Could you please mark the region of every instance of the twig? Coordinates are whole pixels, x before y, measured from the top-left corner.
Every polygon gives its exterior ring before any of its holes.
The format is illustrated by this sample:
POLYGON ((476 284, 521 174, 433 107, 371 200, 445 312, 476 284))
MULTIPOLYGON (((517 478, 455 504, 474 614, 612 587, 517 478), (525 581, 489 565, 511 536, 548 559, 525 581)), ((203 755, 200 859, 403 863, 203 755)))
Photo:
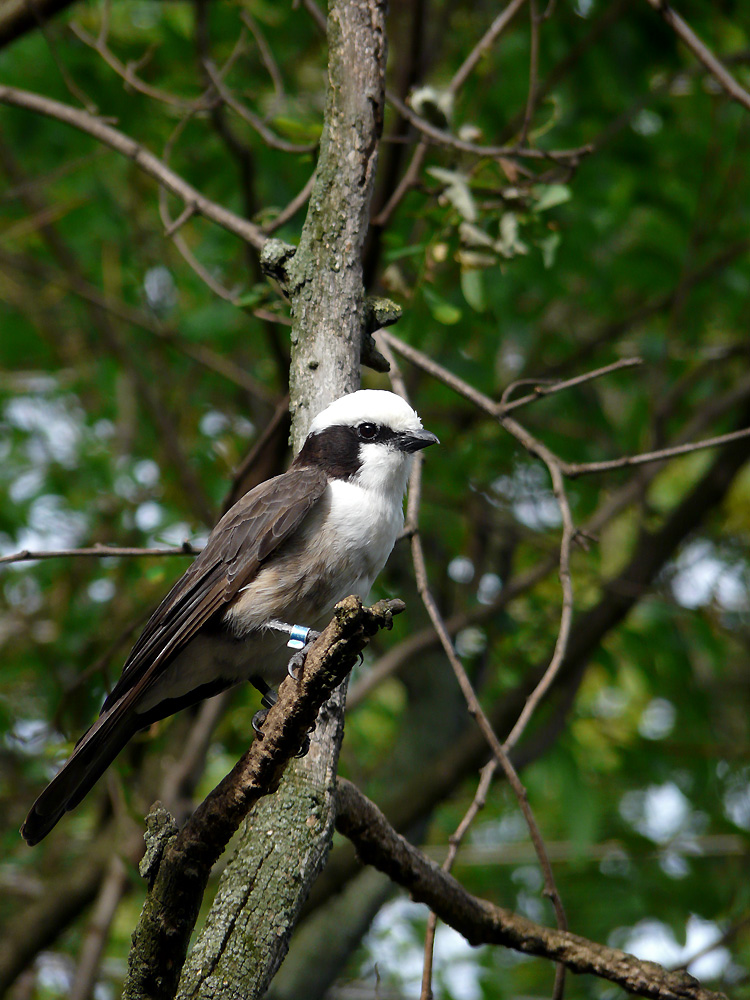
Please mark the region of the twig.
POLYGON ((386 226, 398 206, 408 192, 417 182, 421 168, 430 145, 423 138, 417 146, 404 174, 384 206, 372 221, 372 225, 380 227, 386 226))
POLYGON ((667 459, 726 444, 750 436, 750 427, 700 441, 688 443, 632 456, 627 456, 617 459, 588 463, 563 463, 563 468, 566 476, 573 478, 578 476, 629 467, 642 465, 667 459))
POLYGON ((353 842, 362 861, 373 866, 407 889, 413 899, 424 903, 437 913, 438 917, 465 937, 470 944, 492 943, 508 947, 523 953, 561 962, 573 973, 594 975, 617 984, 628 992, 657 1000, 727 1000, 723 995, 707 989, 685 972, 670 972, 655 963, 640 960, 619 950, 596 943, 564 930, 548 928, 470 894, 452 877, 396 832, 379 809, 350 782, 339 777, 337 830, 353 842))
POLYGON ((497 416, 508 413, 539 399, 578 386, 620 370, 639 366, 644 363, 640 357, 632 357, 623 359, 600 368, 566 380, 542 379, 544 380, 525 379, 512 383, 503 391, 500 403, 497 407, 497 416), (535 385, 533 392, 509 402, 508 397, 514 389, 527 384, 535 385))
POLYGON ((326 16, 314 0, 302 0, 302 4, 308 12, 319 31, 325 34, 327 30, 327 21, 326 16))
POLYGON ((179 555, 198 555, 202 549, 195 548, 187 541, 180 546, 172 548, 152 548, 118 547, 102 545, 86 548, 36 551, 24 550, 11 554, 0 556, 0 564, 58 558, 81 557, 105 558, 110 557, 174 556, 179 555))
MULTIPOLYGON (((627 467, 646 464, 730 443, 750 435, 750 427, 741 429, 701 441, 688 443, 654 451, 600 462, 584 463, 570 463, 555 455, 516 422, 504 416, 500 405, 416 349, 397 338, 387 330, 381 334, 393 348, 413 363, 444 383, 485 412, 497 419, 509 430, 512 425, 514 434, 525 448, 541 458, 541 448, 558 464, 561 472, 569 478, 627 467)), ((603 369, 590 374, 597 378, 603 369)), ((544 395, 546 391, 541 390, 537 395, 544 395)), ((581 376, 578 381, 582 380, 589 376, 581 376)))
MULTIPOLYGON (((175 95, 151 86, 139 77, 135 71, 136 63, 131 61, 127 64, 122 63, 107 45, 105 31, 95 38, 74 21, 69 26, 74 35, 82 42, 96 52, 119 77, 124 81, 127 86, 150 99, 184 111, 198 112, 207 110, 212 103, 207 92, 192 100, 175 95)), ((102 29, 106 26, 103 20, 102 29)), ((142 58, 138 64, 144 63, 142 58)))
MULTIPOLYGON (((541 680, 527 700, 524 708, 504 744, 506 754, 516 745, 539 704, 553 683, 565 658, 573 617, 574 599, 570 565, 571 546, 576 533, 564 484, 560 464, 547 449, 540 450, 536 442, 537 453, 547 467, 552 483, 553 492, 559 507, 563 524, 559 560, 559 577, 563 596, 559 629, 552 658, 541 680)), ((520 426, 510 418, 505 418, 504 426, 519 439, 520 426)))
POLYGON ((309 154, 317 148, 317 143, 299 144, 293 143, 283 139, 273 133, 266 125, 263 120, 238 100, 229 88, 224 84, 211 61, 207 59, 203 61, 204 69, 221 100, 254 129, 269 147, 284 152, 296 154, 309 154))
POLYGON ((538 86, 539 33, 541 20, 537 7, 537 0, 529 0, 530 6, 530 44, 529 67, 529 81, 527 98, 518 144, 523 145, 527 140, 536 102, 538 86))
POLYGON ((304 186, 300 191, 272 221, 263 225, 263 231, 270 235, 288 222, 308 201, 312 192, 315 180, 315 171, 313 171, 304 186))
POLYGON ((273 85, 277 102, 284 98, 285 94, 283 79, 278 65, 274 57, 273 52, 259 26, 247 10, 240 10, 240 19, 251 33, 260 53, 262 61, 266 68, 273 85))
POLYGON ((174 328, 166 327, 152 315, 107 296, 76 274, 69 273, 63 278, 51 268, 44 265, 39 261, 8 254, 0 247, 0 263, 30 275, 48 285, 62 288, 105 311, 164 340, 177 350, 199 364, 221 375, 265 403, 274 404, 277 398, 261 382, 230 359, 202 344, 194 344, 187 340, 174 328))
MULTIPOLYGON (((567 928, 566 919, 542 837, 537 825, 524 788, 508 756, 506 747, 501 747, 489 720, 483 711, 461 662, 456 653, 442 617, 430 592, 424 555, 418 530, 418 515, 421 499, 421 456, 415 460, 409 486, 406 523, 410 530, 412 557, 418 591, 464 695, 470 715, 474 718, 492 750, 494 764, 501 767, 517 798, 527 824, 543 873, 546 894, 552 901, 559 928, 567 928)), ((561 549, 560 572, 565 594, 562 620, 555 656, 543 680, 550 674, 550 684, 565 653, 572 612, 572 588, 568 566, 569 546, 573 531, 569 508, 560 479, 563 516, 570 525, 570 533, 564 532, 568 544, 561 549)), ((454 851, 449 857, 451 865, 461 839, 484 800, 495 768, 486 769, 475 800, 476 808, 470 809, 464 822, 460 825, 454 851)), ((431 974, 435 924, 431 920, 427 930, 421 1000, 431 998, 431 974)), ((391 379, 398 393, 406 398, 406 390, 400 371, 388 346, 381 337, 380 344, 385 347, 385 356, 391 365, 391 379)), ((554 1000, 561 1000, 564 988, 564 967, 558 964, 555 979, 554 1000)))
MULTIPOLYGON (((487 795, 497 766, 497 760, 493 757, 481 770, 481 776, 473 800, 458 827, 450 837, 448 853, 441 867, 444 872, 451 872, 460 844, 477 815, 485 807, 487 795)), ((420 1000, 431 1000, 433 995, 431 986, 435 932, 438 918, 432 909, 429 914, 425 940, 423 974, 420 1000)))
POLYGON ((157 157, 138 142, 92 115, 48 97, 5 85, 0 85, 0 102, 5 104, 34 112, 71 126, 87 134, 133 161, 137 166, 168 190, 183 200, 186 205, 193 204, 195 211, 260 250, 267 238, 260 228, 221 205, 208 199, 180 176, 170 169, 157 157))
POLYGON ((482 57, 493 44, 523 5, 527 0, 511 0, 507 7, 495 18, 490 27, 468 55, 451 80, 447 89, 454 94, 462 87, 482 57))
MULTIPOLYGON (((552 902, 559 929, 566 929, 567 923, 563 906, 558 892, 542 835, 537 824, 524 787, 504 748, 500 743, 489 720, 481 706, 462 663, 456 653, 444 622, 429 590, 424 553, 419 537, 416 533, 411 539, 412 553, 418 591, 451 665, 467 704, 469 713, 475 720, 511 787, 515 795, 525 819, 543 875, 545 888, 544 893, 552 902)), ((419 461, 415 461, 409 489, 408 505, 410 509, 419 505, 421 467, 419 461)), ((561 996, 562 984, 561 975, 556 974, 555 989, 556 999, 561 996)), ((414 514, 406 519, 413 522, 414 514)))
MULTIPOLYGON (((178 231, 184 223, 195 214, 195 206, 189 203, 175 221, 170 218, 167 202, 167 191, 161 186, 158 192, 158 202, 160 217, 164 226, 164 236, 170 238, 186 263, 214 294, 236 306, 238 296, 229 290, 208 271, 195 256, 182 235, 178 231)), ((163 163, 168 164, 173 145, 194 113, 192 110, 177 126, 165 145, 163 156, 163 163)))
POLYGON ((119 854, 113 854, 102 883, 90 918, 84 932, 74 979, 67 1000, 88 1000, 92 996, 107 939, 109 929, 115 917, 122 898, 128 889, 129 879, 129 871, 119 854))
POLYGON ((665 21, 675 32, 729 95, 748 110, 750 110, 750 93, 742 87, 716 56, 666 0, 647 0, 651 7, 659 13, 665 21))
POLYGON ((556 150, 543 150, 517 145, 486 146, 464 140, 432 125, 415 112, 391 91, 387 91, 386 96, 389 103, 425 136, 434 143, 482 157, 496 158, 500 157, 539 160, 549 160, 553 162, 576 165, 580 159, 594 151, 590 143, 577 148, 556 150))

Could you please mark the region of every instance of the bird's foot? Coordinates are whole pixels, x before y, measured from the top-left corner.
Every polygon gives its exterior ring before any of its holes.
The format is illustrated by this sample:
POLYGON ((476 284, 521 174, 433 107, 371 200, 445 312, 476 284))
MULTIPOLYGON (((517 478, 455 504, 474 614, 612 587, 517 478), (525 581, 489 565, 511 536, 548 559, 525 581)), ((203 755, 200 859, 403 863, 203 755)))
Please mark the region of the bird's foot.
MULTIPOLYGON (((310 648, 314 642, 318 639, 321 633, 312 629, 308 629, 304 642, 297 649, 290 659, 287 666, 287 673, 295 682, 298 678, 298 671, 303 667, 310 648)), ((292 645, 291 640, 288 645, 292 645)))

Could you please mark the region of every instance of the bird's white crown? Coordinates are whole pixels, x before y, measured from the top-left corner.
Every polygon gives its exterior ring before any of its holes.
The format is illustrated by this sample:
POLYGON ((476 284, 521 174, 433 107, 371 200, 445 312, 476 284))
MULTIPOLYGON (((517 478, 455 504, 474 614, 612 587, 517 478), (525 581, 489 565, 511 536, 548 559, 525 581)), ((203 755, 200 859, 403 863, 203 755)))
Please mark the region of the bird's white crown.
POLYGON ((314 434, 335 425, 353 426, 366 422, 387 426, 396 432, 422 430, 422 423, 417 413, 399 396, 386 390, 359 390, 340 397, 319 413, 313 420, 308 434, 314 434))

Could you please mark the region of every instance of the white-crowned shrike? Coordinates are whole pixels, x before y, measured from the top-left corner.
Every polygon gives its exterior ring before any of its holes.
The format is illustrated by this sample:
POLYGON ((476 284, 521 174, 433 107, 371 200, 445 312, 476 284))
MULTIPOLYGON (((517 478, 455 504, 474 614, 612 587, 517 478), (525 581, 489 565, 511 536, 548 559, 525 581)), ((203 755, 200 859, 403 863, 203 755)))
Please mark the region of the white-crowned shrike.
POLYGON ((134 734, 152 723, 247 679, 265 691, 282 677, 289 654, 285 649, 287 636, 275 626, 279 623, 299 623, 316 629, 329 621, 335 603, 353 593, 365 600, 372 583, 384 565, 403 526, 403 501, 413 454, 438 440, 423 428, 417 413, 397 395, 384 391, 361 390, 339 398, 314 418, 304 445, 287 472, 252 489, 224 515, 210 534, 205 548, 153 613, 124 665, 122 676, 104 703, 99 718, 77 743, 73 754, 35 802, 20 832, 31 845, 45 837, 65 812, 76 806, 134 734))

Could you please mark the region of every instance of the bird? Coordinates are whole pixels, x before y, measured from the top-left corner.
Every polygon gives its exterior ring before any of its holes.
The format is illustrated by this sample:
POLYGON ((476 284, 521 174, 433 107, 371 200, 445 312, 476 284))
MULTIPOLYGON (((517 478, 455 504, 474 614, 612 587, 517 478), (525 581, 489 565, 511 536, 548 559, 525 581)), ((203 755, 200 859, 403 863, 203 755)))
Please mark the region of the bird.
POLYGON ((98 719, 76 744, 74 751, 34 803, 20 831, 30 846, 46 837, 66 812, 76 807, 133 736, 156 721, 247 680, 266 693, 283 678, 289 655, 286 645, 292 623, 324 627, 336 603, 353 593, 364 600, 404 527, 403 502, 414 454, 439 441, 404 399, 386 390, 358 390, 338 398, 314 417, 303 445, 288 471, 253 488, 227 511, 211 532, 202 551, 153 612, 125 662, 121 676, 102 706, 98 719))

